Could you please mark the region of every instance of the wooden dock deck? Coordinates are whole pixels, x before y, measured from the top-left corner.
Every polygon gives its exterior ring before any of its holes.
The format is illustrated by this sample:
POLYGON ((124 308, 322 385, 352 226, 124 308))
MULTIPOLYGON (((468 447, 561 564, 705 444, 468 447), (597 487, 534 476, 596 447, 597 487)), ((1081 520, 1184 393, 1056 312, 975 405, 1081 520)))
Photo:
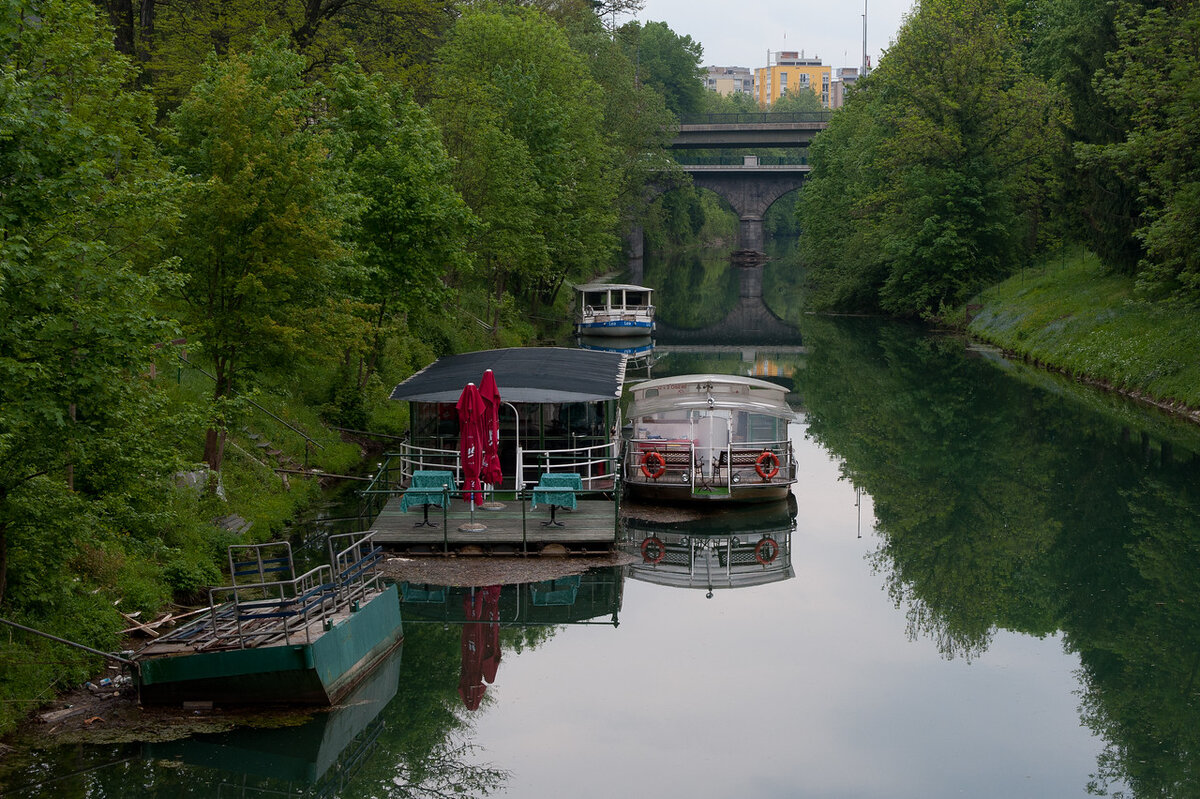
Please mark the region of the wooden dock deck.
POLYGON ((469 506, 455 498, 446 509, 434 505, 428 508, 428 520, 434 527, 420 525, 424 516, 420 506, 400 511, 401 497, 397 495, 389 499, 371 526, 375 542, 388 548, 433 554, 467 551, 519 554, 564 551, 577 553, 609 551, 617 541, 616 502, 606 499, 579 499, 575 510, 557 508, 555 518, 564 526, 547 526, 542 523, 550 520, 550 509, 544 504, 532 509, 527 499, 505 499, 502 509, 475 508, 474 522, 487 528, 480 531, 459 528, 470 525, 471 517, 469 506))

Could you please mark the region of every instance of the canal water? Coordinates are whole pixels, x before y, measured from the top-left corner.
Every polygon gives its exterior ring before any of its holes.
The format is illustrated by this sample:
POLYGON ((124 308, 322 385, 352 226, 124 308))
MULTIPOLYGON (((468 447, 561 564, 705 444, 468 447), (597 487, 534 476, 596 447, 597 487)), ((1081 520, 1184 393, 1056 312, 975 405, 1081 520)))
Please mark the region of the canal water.
POLYGON ((290 728, 203 735, 176 742, 71 747, 37 753, 34 767, 9 781, 11 796, 303 796, 382 797, 505 796, 531 798, 638 796, 936 799, 942 797, 1200 797, 1200 715, 1197 704, 1200 629, 1200 429, 1005 359, 956 337, 878 320, 806 317, 790 304, 796 280, 775 263, 761 274, 769 317, 746 316, 742 277, 699 262, 647 265, 645 280, 668 295, 680 269, 711 286, 709 307, 662 299, 663 326, 648 370, 655 376, 708 371, 759 376, 788 386, 796 416, 790 430, 800 467, 792 504, 625 531, 635 563, 556 582, 478 590, 405 586, 405 645, 348 705, 290 728), (732 316, 746 329, 771 330, 770 340, 756 341, 720 325, 732 316), (757 561, 755 545, 766 536, 779 547, 757 561), (650 536, 664 542, 664 557, 640 547, 650 536), (724 331, 704 342, 701 328, 724 331))

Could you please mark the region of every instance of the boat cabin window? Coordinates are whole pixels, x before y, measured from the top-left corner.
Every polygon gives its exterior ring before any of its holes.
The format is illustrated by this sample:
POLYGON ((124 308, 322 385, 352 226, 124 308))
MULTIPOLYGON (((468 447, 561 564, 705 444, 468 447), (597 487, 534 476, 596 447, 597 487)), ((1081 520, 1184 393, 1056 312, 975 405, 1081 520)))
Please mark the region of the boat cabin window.
POLYGON ((769 442, 774 441, 784 441, 787 437, 787 420, 780 417, 757 413, 738 413, 735 417, 733 428, 733 441, 737 443, 753 441, 769 442))
POLYGON ((583 293, 583 300, 585 305, 589 305, 595 307, 602 307, 608 304, 607 292, 597 291, 588 291, 583 293))
POLYGON ((626 307, 642 307, 647 305, 647 298, 645 294, 640 292, 626 292, 624 300, 626 307))

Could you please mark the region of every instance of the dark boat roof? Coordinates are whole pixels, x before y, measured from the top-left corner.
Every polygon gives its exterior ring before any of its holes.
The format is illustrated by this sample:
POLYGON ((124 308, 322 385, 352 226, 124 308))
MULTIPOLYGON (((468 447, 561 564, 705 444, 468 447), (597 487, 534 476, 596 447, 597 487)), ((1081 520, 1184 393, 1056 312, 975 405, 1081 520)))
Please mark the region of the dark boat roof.
POLYGON ((492 369, 503 401, 517 403, 566 403, 615 400, 621 396, 626 357, 620 353, 551 347, 501 349, 467 353, 440 358, 395 387, 390 399, 418 402, 457 402, 466 384, 470 382, 480 385, 485 369, 492 369))

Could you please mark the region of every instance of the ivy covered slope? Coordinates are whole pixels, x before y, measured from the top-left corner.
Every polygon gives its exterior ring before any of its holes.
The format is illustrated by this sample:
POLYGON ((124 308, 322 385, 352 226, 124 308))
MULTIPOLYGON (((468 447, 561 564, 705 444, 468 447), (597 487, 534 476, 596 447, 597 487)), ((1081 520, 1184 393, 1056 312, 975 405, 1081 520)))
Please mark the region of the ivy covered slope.
POLYGON ((1002 348, 1077 377, 1088 379, 1200 419, 1200 363, 1195 356, 1200 349, 1200 310, 1191 305, 1155 303, 1141 297, 1133 278, 1105 270, 1096 256, 1076 254, 1063 259, 1053 258, 984 291, 976 298, 980 306, 968 324, 969 333, 1002 348))

